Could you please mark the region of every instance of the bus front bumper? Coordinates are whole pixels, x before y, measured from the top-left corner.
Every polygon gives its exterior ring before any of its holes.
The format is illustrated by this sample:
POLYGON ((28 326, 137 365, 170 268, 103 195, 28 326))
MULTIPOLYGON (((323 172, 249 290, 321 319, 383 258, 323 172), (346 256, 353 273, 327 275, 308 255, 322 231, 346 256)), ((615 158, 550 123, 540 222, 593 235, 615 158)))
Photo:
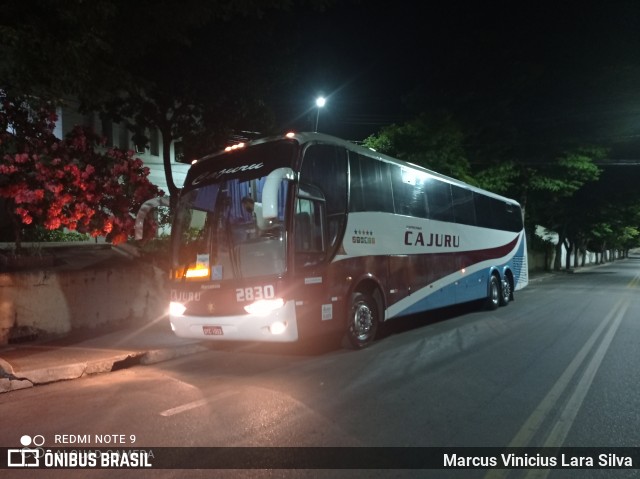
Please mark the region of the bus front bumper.
POLYGON ((288 301, 281 307, 265 314, 246 314, 234 316, 211 316, 213 317, 169 314, 171 328, 178 337, 206 340, 223 341, 227 340, 234 341, 288 342, 295 342, 298 338, 298 332, 294 301, 288 301))

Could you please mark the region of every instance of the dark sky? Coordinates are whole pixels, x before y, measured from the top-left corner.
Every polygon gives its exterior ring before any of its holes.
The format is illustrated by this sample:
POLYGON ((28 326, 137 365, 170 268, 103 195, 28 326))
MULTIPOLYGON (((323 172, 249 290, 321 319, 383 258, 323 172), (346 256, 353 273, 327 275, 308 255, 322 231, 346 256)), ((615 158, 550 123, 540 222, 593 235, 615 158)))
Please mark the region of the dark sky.
POLYGON ((354 140, 362 139, 387 124, 405 120, 417 112, 443 109, 461 114, 471 121, 511 121, 538 134, 556 130, 571 134, 578 132, 609 138, 635 135, 640 128, 640 95, 636 93, 640 58, 640 2, 426 2, 373 0, 364 2, 340 1, 325 13, 299 17, 300 71, 293 88, 282 97, 280 123, 302 129, 312 129, 316 111, 313 104, 316 93, 324 93, 329 99, 320 115, 319 130, 354 140))

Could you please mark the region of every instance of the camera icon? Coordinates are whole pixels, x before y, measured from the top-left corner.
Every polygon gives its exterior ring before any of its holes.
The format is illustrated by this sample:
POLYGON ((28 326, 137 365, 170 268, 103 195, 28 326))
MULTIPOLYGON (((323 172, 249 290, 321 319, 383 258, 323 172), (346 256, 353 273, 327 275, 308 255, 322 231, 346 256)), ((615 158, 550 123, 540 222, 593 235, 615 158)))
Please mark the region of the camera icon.
POLYGON ((40 459, 44 454, 44 450, 41 446, 44 444, 45 440, 42 435, 37 435, 32 438, 27 435, 21 437, 20 441, 23 447, 21 448, 12 448, 7 450, 7 467, 39 467, 40 463, 40 459), (36 447, 28 447, 32 445, 36 447))

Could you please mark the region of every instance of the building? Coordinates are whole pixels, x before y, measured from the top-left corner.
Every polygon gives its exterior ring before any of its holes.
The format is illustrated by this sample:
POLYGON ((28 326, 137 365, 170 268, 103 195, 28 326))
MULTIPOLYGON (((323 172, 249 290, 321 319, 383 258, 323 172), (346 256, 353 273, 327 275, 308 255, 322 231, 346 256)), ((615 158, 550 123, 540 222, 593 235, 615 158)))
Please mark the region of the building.
MULTIPOLYGON (((163 145, 160 132, 155 129, 146 129, 145 135, 148 139, 147 145, 136 145, 132 138, 132 133, 124 125, 107 120, 103 121, 97 113, 83 114, 78 111, 78 104, 71 101, 64 106, 57 109, 58 120, 54 132, 57 137, 62 139, 67 134, 77 125, 82 125, 92 128, 96 133, 105 137, 107 142, 106 146, 135 151, 135 156, 141 159, 150 170, 149 181, 163 190, 165 194, 169 194, 164 171, 163 160, 163 145)), ((179 142, 173 141, 170 154, 172 166, 173 178, 177 187, 181 188, 190 165, 176 161, 176 150, 180 150, 179 142)))

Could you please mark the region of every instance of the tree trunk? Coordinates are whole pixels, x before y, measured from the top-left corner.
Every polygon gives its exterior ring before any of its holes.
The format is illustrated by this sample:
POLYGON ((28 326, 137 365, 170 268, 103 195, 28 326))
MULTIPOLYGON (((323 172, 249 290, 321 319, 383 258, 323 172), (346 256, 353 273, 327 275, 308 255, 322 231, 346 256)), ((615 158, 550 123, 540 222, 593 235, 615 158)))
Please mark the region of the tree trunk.
POLYGON ((170 128, 166 126, 162 126, 159 128, 162 136, 163 150, 163 163, 168 192, 170 197, 171 207, 175 204, 179 190, 175 184, 173 177, 171 159, 171 146, 173 139, 170 128))
POLYGON ((544 250, 544 269, 545 271, 549 271, 551 270, 550 257, 550 252, 551 248, 545 243, 544 250))
POLYGON ((22 223, 16 214, 11 206, 14 203, 8 199, 5 204, 6 206, 5 210, 13 227, 14 239, 15 239, 16 253, 21 252, 22 248, 21 242, 22 240, 21 236, 22 228, 22 223))
POLYGON ((561 231, 562 232, 558 232, 558 241, 554 248, 556 253, 554 261, 554 271, 560 271, 562 267, 562 249, 564 245, 566 234, 565 234, 564 226, 561 231))
POLYGON ((574 243, 568 238, 566 238, 564 242, 564 243, 566 250, 565 267, 567 271, 571 270, 571 256, 573 251, 573 247, 574 243))

